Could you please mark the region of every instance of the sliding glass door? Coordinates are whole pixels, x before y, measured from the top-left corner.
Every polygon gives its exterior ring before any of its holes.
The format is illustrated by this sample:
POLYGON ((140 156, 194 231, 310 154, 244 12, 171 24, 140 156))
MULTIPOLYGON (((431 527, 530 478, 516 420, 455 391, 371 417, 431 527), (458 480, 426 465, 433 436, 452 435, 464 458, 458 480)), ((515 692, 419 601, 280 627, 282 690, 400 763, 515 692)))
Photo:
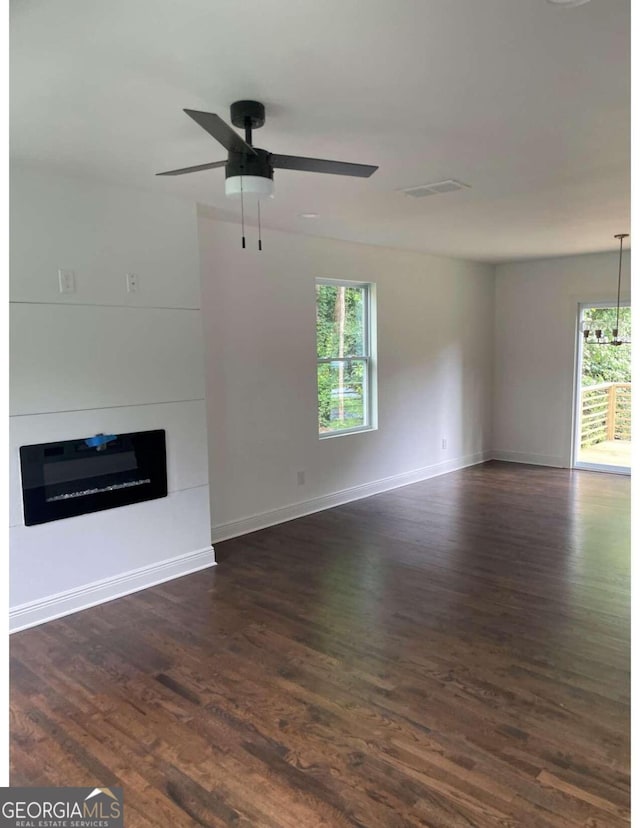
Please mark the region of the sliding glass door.
MULTIPOLYGON (((582 333, 585 327, 603 330, 603 339, 608 339, 616 323, 616 307, 604 304, 581 305, 578 329, 578 352, 576 389, 574 411, 574 441, 573 464, 575 468, 624 473, 629 473, 631 461, 631 344, 614 345, 597 343, 592 334, 586 342, 582 333)), ((620 308, 619 335, 621 339, 631 339, 631 308, 627 305, 620 308)))

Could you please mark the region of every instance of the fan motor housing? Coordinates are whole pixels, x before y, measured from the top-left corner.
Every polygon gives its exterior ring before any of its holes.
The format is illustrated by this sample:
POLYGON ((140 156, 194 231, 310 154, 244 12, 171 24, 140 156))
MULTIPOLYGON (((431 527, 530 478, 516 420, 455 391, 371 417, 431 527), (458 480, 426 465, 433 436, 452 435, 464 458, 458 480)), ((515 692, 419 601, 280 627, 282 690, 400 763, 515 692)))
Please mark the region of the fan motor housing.
POLYGON ((230 152, 227 163, 225 167, 225 177, 228 178, 238 176, 256 176, 273 180, 274 169, 270 162, 270 153, 262 149, 254 148, 257 155, 230 152))

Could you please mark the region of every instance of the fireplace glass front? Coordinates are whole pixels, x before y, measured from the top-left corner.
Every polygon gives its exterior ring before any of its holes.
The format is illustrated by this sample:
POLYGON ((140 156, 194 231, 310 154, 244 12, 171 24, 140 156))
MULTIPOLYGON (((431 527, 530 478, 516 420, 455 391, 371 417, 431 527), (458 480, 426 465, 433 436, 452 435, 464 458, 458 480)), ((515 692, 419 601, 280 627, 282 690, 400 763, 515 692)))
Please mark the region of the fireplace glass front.
POLYGON ((166 443, 164 429, 115 435, 96 435, 92 437, 45 444, 22 446, 20 452, 23 498, 25 522, 28 526, 167 496, 166 443))

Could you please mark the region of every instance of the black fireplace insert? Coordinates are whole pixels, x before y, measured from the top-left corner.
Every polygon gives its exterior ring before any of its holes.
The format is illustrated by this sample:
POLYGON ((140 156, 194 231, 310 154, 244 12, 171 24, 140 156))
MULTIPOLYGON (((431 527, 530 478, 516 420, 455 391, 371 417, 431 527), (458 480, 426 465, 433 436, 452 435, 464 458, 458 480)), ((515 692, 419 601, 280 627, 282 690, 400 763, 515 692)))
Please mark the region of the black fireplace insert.
POLYGON ((167 496, 166 443, 164 429, 116 435, 102 434, 87 438, 20 447, 20 456, 25 524, 28 526, 167 496))

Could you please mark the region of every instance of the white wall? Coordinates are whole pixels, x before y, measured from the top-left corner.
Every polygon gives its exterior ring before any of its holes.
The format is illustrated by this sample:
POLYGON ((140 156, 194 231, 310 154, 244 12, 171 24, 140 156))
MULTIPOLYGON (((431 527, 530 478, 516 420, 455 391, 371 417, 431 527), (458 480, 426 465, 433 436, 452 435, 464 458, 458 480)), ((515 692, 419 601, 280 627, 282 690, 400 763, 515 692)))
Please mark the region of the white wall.
POLYGON ((10 596, 12 625, 15 629, 215 562, 211 546, 202 328, 195 205, 179 200, 58 175, 39 169, 14 166, 11 179, 11 363, 10 596), (166 428, 169 497, 31 527, 24 526, 18 455, 20 445, 84 437, 100 432, 120 432, 166 428), (59 268, 75 270, 77 289, 72 295, 58 293, 59 268), (138 274, 139 293, 127 294, 125 278, 128 271, 138 274))
POLYGON ((241 250, 239 226, 215 221, 202 213, 199 222, 207 376, 212 509, 214 540, 487 458, 490 448, 493 340, 493 267, 469 262, 265 230, 263 253, 255 250, 254 228, 247 229, 248 249, 241 250), (379 377, 378 430, 319 441, 317 430, 314 279, 319 277, 372 281, 377 286, 379 377), (305 471, 306 485, 297 486, 297 471, 305 471), (446 451, 441 448, 442 437, 449 441, 446 451))
MULTIPOLYGON (((616 302, 618 253, 606 253, 499 265, 496 269, 495 324, 495 385, 493 447, 497 458, 565 467, 570 466, 573 396, 578 306, 580 302, 616 302)), ((630 283, 630 253, 626 251, 623 258, 623 299, 629 299, 630 283)))

